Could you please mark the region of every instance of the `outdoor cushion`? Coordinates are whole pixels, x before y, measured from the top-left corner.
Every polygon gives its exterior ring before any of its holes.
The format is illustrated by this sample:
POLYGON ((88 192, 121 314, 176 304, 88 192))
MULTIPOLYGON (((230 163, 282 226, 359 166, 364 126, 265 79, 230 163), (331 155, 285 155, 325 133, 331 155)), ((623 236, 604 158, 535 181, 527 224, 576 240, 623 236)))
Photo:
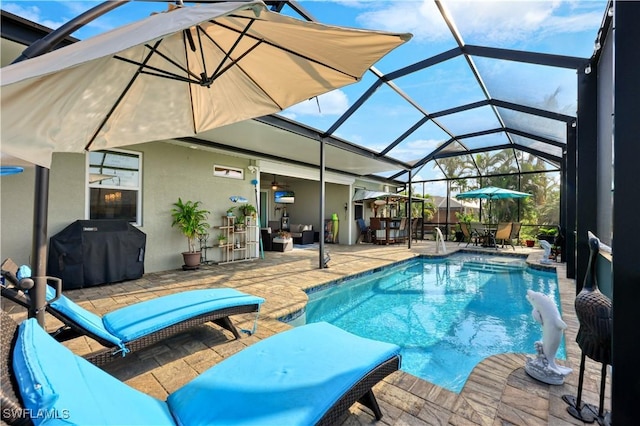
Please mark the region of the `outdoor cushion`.
POLYGON ((50 336, 40 327, 35 319, 28 319, 21 324, 13 355, 13 368, 25 407, 29 411, 35 425, 52 423, 110 425, 152 425, 175 424, 166 403, 136 390, 121 382, 82 358, 75 355, 68 349, 50 336))
POLYGON ((4 362, 11 366, 5 379, 15 381, 22 400, 14 398, 6 401, 21 409, 34 424, 157 425, 244 424, 305 425, 319 422, 333 422, 357 399, 373 410, 378 420, 382 417, 370 387, 400 367, 399 346, 358 337, 326 323, 306 325, 265 339, 228 358, 177 390, 164 402, 130 387, 72 352, 54 339, 32 317, 18 326, 2 311, 3 338, 13 341, 11 351, 3 351, 4 362))
POLYGON ((167 327, 168 326, 193 317, 224 308, 254 304, 260 305, 265 299, 247 294, 231 288, 192 290, 160 297, 131 305, 108 313, 103 316, 104 327, 114 335, 120 337, 125 343, 167 327))
MULTIPOLYGON (((102 318, 83 308, 63 295, 51 304, 51 306, 73 319, 95 334, 109 341, 122 348, 125 343, 149 334, 181 321, 216 310, 231 307, 252 304, 261 304, 265 299, 243 293, 237 290, 229 288, 191 290, 141 302, 113 311, 103 316, 102 318)), ((55 295, 55 290, 47 285, 47 299, 51 300, 55 295)))
MULTIPOLYGON (((49 304, 54 308, 83 326, 87 330, 96 335, 114 344, 122 349, 125 343, 120 337, 116 336, 107 330, 104 325, 101 317, 85 309, 62 294, 60 298, 49 304)), ((46 297, 48 301, 52 300, 55 296, 55 290, 47 284, 46 289, 46 297)))
POLYGON ((170 395, 167 402, 179 424, 290 425, 314 425, 340 397, 370 371, 399 353, 400 348, 395 345, 359 337, 326 323, 316 323, 297 328, 272 336, 253 345, 214 366, 170 395))

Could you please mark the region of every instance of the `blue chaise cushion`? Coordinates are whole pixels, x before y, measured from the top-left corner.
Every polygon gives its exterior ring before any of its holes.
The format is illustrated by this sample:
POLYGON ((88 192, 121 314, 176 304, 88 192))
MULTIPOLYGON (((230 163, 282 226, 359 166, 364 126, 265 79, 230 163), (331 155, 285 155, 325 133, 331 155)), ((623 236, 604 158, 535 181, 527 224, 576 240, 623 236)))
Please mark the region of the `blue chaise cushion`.
POLYGON ((110 333, 122 339, 125 343, 188 319, 220 309, 246 305, 262 304, 264 299, 243 293, 237 290, 229 288, 192 290, 160 297, 131 305, 114 311, 104 315, 102 319, 105 327, 110 333))
POLYGON ((382 363, 399 354, 400 348, 395 345, 358 337, 327 323, 317 323, 303 326, 278 334, 257 343, 226 359, 208 370, 169 396, 167 402, 178 423, 182 425, 208 424, 261 425, 314 425, 340 397, 369 372, 382 363))
MULTIPOLYGON (((82 327, 86 330, 103 339, 110 342, 119 347, 124 348, 124 343, 122 339, 107 330, 104 325, 101 317, 85 309, 62 294, 59 299, 51 303, 50 306, 66 316, 82 327)), ((55 290, 51 287, 47 285, 46 296, 47 300, 52 300, 55 296, 55 290)))
POLYGON ((166 403, 136 390, 130 387, 72 352, 48 335, 38 324, 34 318, 23 322, 19 327, 19 332, 13 355, 13 368, 25 407, 31 415, 36 426, 42 424, 125 425, 171 425, 175 423, 166 403))

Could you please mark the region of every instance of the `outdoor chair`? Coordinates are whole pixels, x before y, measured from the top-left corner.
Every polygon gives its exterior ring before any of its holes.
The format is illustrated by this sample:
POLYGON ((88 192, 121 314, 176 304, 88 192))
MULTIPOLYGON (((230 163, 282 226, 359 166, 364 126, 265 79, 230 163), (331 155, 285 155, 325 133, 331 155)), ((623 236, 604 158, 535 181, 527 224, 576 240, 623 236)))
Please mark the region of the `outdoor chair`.
MULTIPOLYGON (((100 366, 106 364, 116 358, 124 356, 129 352, 136 351, 204 323, 211 322, 231 332, 237 340, 241 335, 228 317, 232 315, 251 313, 258 313, 264 299, 229 288, 204 289, 185 291, 148 300, 115 310, 101 317, 83 308, 62 294, 61 281, 57 279, 59 286, 55 290, 47 284, 47 301, 46 310, 65 325, 50 333, 57 341, 64 341, 81 336, 88 336, 105 347, 84 356, 88 361, 100 366)), ((28 290, 33 284, 29 273, 20 275, 14 262, 9 259, 2 263, 2 276, 6 279, 1 288, 3 296, 28 309, 31 304, 28 290)))
POLYGON ((363 218, 357 218, 356 221, 360 232, 356 241, 356 245, 357 244, 361 243, 364 239, 365 242, 371 242, 371 230, 368 226, 367 227, 363 218))
POLYGON ((386 242, 386 231, 384 226, 384 222, 379 218, 370 218, 370 229, 372 232, 372 242, 380 244, 386 242))
POLYGON ((463 241, 467 243, 465 247, 469 245, 474 240, 474 245, 478 245, 478 243, 480 236, 476 231, 471 229, 468 223, 464 222, 459 222, 460 228, 463 234, 463 240, 458 244, 460 245, 463 241))
POLYGON ((498 248, 498 241, 503 241, 503 242, 509 238, 511 234, 512 224, 510 223, 498 223, 497 228, 495 234, 491 236, 492 242, 491 242, 495 247, 497 251, 498 248))
POLYGON ((378 421, 383 417, 371 388, 400 367, 400 348, 396 345, 359 337, 327 323, 316 323, 294 328, 262 340, 223 360, 173 392, 163 401, 133 388, 75 354, 44 331, 34 319, 28 319, 17 325, 5 311, 0 311, 2 342, 2 421, 8 424, 33 422, 37 424, 50 417, 36 417, 41 413, 57 415, 60 423, 73 424, 128 425, 143 424, 188 426, 198 424, 288 425, 337 424, 356 401, 370 408, 378 421))
POLYGON ((479 222, 470 222, 469 227, 470 225, 470 232, 476 239, 476 245, 480 244, 485 245, 489 243, 488 240, 489 235, 488 234, 487 229, 485 225, 479 222))
POLYGON ((411 228, 411 238, 417 242, 419 241, 420 237, 419 231, 421 226, 422 220, 421 218, 414 218, 412 219, 411 228))
POLYGON ((406 240, 408 232, 408 225, 409 221, 406 217, 402 217, 398 225, 397 229, 391 229, 392 234, 391 235, 391 239, 396 243, 402 243, 406 240))
POLYGON ((503 239, 502 242, 502 247, 504 248, 506 243, 507 244, 511 245, 515 252, 515 247, 513 243, 514 238, 515 239, 517 244, 521 246, 519 235, 520 230, 522 224, 519 222, 513 222, 511 227, 511 231, 509 236, 507 239, 503 239))

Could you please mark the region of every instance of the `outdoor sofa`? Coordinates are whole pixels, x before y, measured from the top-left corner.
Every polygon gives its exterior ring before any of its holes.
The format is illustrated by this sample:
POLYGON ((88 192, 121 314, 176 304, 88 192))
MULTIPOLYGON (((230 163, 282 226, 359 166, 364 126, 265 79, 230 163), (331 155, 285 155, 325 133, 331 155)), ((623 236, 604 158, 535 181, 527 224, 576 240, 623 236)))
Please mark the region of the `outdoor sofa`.
MULTIPOLYGON (((229 318, 232 315, 251 313, 258 313, 264 299, 229 288, 204 289, 185 291, 148 300, 109 312, 101 317, 83 308, 62 294, 61 288, 55 290, 47 284, 47 300, 46 311, 62 322, 63 326, 50 334, 60 342, 85 335, 99 342, 104 348, 86 355, 85 358, 96 365, 103 365, 129 352, 136 351, 204 323, 212 322, 232 332, 236 339, 241 336, 229 318)), ((13 262, 8 259, 2 265, 2 275, 5 281, 1 287, 3 296, 29 309, 31 303, 28 291, 20 290, 31 285, 30 272, 25 272, 22 276, 13 262)))
POLYGON ((373 386, 400 367, 399 346, 359 337, 326 323, 309 324, 280 333, 258 342, 218 363, 172 393, 163 401, 132 388, 72 352, 45 332, 34 319, 25 320, 18 327, 4 311, 0 311, 2 339, 2 420, 9 425, 30 420, 37 426, 54 417, 61 423, 70 424, 131 425, 191 425, 200 424, 287 425, 336 424, 345 416, 349 407, 358 401, 371 409, 379 421, 382 415, 372 390, 373 386))

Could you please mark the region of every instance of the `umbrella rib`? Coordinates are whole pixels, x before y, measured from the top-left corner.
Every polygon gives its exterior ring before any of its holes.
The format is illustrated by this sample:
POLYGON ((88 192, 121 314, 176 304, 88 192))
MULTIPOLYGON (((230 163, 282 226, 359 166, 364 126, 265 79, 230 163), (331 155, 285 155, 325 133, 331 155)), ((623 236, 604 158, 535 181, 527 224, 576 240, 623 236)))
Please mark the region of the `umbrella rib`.
POLYGON ((207 77, 207 81, 211 83, 214 81, 235 65, 256 87, 260 89, 265 96, 269 98, 274 105, 277 105, 280 110, 284 108, 266 91, 262 88, 260 84, 247 73, 239 63, 242 59, 264 42, 265 41, 252 37, 255 39, 256 43, 235 59, 230 56, 232 52, 239 43, 242 37, 247 35, 246 31, 248 30, 250 25, 248 25, 243 32, 241 32, 239 37, 227 53, 208 33, 203 31, 203 33, 212 44, 225 54, 225 58, 220 63, 217 69, 211 77, 207 77), (231 62, 230 64, 221 69, 222 66, 227 59, 231 62))
MULTIPOLYGON (((206 33, 203 29, 199 28, 211 42, 223 52, 225 56, 222 61, 221 60, 216 69, 212 74, 210 78, 212 82, 218 77, 223 74, 226 70, 240 59, 246 55, 242 55, 238 60, 234 60, 231 55, 239 44, 243 37, 247 36, 247 33, 255 21, 255 19, 250 19, 249 22, 242 31, 239 33, 237 38, 231 47, 228 52, 221 48, 221 46, 216 43, 210 35, 206 33), (228 58, 232 63, 226 67, 222 72, 221 70, 223 65, 228 58)), ((204 53, 203 55, 203 64, 204 62, 204 53)), ((198 32, 199 36, 200 38, 200 32, 198 32)), ((253 50, 254 47, 249 50, 253 50)))
MULTIPOLYGON (((262 39, 250 34, 246 34, 245 36, 261 42, 266 44, 277 49, 279 49, 292 55, 303 59, 321 66, 335 71, 339 73, 347 76, 352 78, 357 81, 358 77, 339 69, 319 61, 315 59, 305 55, 301 55, 300 53, 269 41, 262 39)), ((238 30, 234 28, 217 21, 208 21, 214 24, 220 26, 230 31, 234 32, 238 32, 238 30)), ((249 19, 256 20, 252 18, 248 18, 241 16, 232 16, 242 19, 249 19)))
POLYGON ((134 64, 143 68, 151 69, 167 75, 169 76, 173 76, 183 81, 187 81, 202 84, 201 76, 199 76, 194 73, 188 68, 183 66, 160 51, 158 50, 159 44, 157 42, 155 46, 151 46, 148 44, 144 45, 153 53, 155 53, 180 70, 192 76, 195 80, 188 80, 181 76, 171 72, 165 70, 150 66, 145 63, 141 63, 136 61, 118 56, 115 56, 116 59, 134 64))
POLYGON ((158 55, 175 64, 177 67, 193 76, 195 80, 168 71, 126 58, 116 56, 113 58, 138 66, 139 68, 139 72, 144 74, 167 78, 181 81, 196 84, 201 84, 201 80, 197 79, 198 77, 187 69, 183 68, 179 65, 159 52, 155 51, 158 55), (151 71, 147 71, 145 70, 152 70, 151 71), (152 71, 157 71, 155 72, 150 72, 152 71))
POLYGON ((204 80, 209 80, 208 75, 205 57, 201 35, 202 28, 198 25, 197 27, 196 25, 196 32, 198 39, 199 48, 202 61, 203 71, 203 75, 200 77, 204 80))
MULTIPOLYGON (((92 136, 89 141, 85 146, 85 151, 88 151, 90 147, 93 143, 100 131, 104 126, 120 103, 140 74, 141 72, 141 68, 152 58, 154 51, 153 49, 146 57, 138 69, 134 74, 124 89, 120 94, 118 98, 114 103, 92 136)), ((163 39, 156 41, 155 47, 159 46, 163 39)))

